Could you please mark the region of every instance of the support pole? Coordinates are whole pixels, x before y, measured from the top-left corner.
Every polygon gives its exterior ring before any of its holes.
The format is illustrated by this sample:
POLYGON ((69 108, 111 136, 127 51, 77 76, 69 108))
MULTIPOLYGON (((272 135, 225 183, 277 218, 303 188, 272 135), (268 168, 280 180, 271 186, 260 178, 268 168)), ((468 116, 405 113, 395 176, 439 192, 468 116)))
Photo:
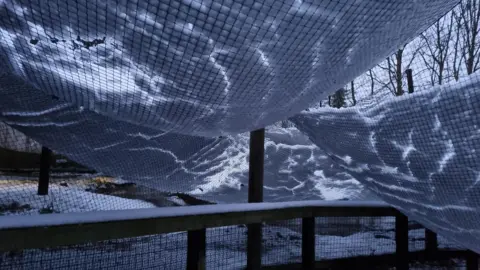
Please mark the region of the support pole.
POLYGON ((408 88, 408 93, 410 93, 410 94, 414 92, 413 78, 412 69, 408 69, 404 72, 406 72, 408 88))
POLYGON ((466 265, 466 269, 469 270, 476 270, 480 269, 479 266, 478 258, 478 254, 472 251, 467 251, 466 265))
MULTIPOLYGON (((263 202, 263 187, 264 165, 264 139, 265 129, 260 129, 250 133, 249 169, 248 202, 252 203, 263 202)), ((262 250, 262 223, 256 223, 254 224, 247 224, 248 231, 247 242, 247 270, 256 270, 261 268, 262 250)))
POLYGON ((409 269, 409 260, 408 256, 409 250, 408 243, 409 239, 408 232, 408 217, 400 213, 396 215, 395 230, 396 252, 396 260, 397 270, 405 270, 409 269))
POLYGON ((49 184, 50 170, 50 165, 52 157, 52 151, 46 147, 42 147, 40 163, 40 169, 38 185, 38 190, 37 194, 40 195, 48 195, 49 184))
POLYGON ((315 267, 315 217, 306 217, 302 219, 302 269, 309 270, 313 270, 315 267))
POLYGON ((203 270, 207 268, 205 268, 206 248, 206 229, 199 229, 201 230, 188 231, 187 242, 187 270, 203 270))
POLYGON ((433 257, 438 250, 438 245, 437 234, 432 231, 428 229, 425 229, 425 248, 427 256, 433 257))

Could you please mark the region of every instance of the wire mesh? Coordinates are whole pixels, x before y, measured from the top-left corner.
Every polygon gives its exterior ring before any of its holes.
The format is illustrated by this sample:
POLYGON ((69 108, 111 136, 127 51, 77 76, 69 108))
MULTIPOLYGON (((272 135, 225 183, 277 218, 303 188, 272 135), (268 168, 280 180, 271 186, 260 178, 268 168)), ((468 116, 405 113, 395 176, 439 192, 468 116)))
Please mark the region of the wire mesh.
POLYGON ((238 225, 236 226, 230 226, 207 229, 206 260, 206 269, 243 269, 246 267, 247 255, 247 231, 245 225, 238 225))
POLYGON ((302 219, 293 219, 291 220, 285 220, 264 224, 262 232, 263 234, 263 242, 262 265, 274 265, 296 263, 301 263, 302 233, 302 219))
POLYGON ((395 239, 394 233, 395 225, 393 217, 316 217, 316 259, 320 260, 362 256, 370 256, 395 252, 395 239))
MULTIPOLYGON (((26 1, 7 0, 0 7, 0 215, 23 215, 154 207, 179 205, 246 201, 248 137, 240 132, 270 125, 266 147, 267 157, 265 179, 268 200, 381 198, 449 239, 439 239, 441 247, 458 248, 453 240, 478 251, 479 189, 478 72, 480 59, 479 0, 472 0, 452 1, 333 1, 314 3, 307 1, 171 1, 167 2, 131 1, 116 3, 113 8, 101 1, 52 1, 47 5, 26 1), (56 162, 52 169, 48 196, 37 195, 40 152, 43 145, 52 147, 56 162), (313 104, 309 114, 285 119, 313 104)), ((317 257, 328 258, 387 253, 394 249, 391 219, 364 218, 319 218, 317 244, 323 251, 317 257)), ((281 258, 298 261, 298 239, 287 239, 283 236, 299 233, 296 222, 264 227, 266 262, 275 262, 281 258), (286 248, 276 251, 275 244, 286 248)), ((423 229, 411 229, 409 248, 418 251, 425 247, 423 229)), ((240 244, 240 236, 215 229, 214 234, 240 244)), ((243 254, 235 252, 233 265, 243 254)), ((211 251, 210 258, 224 257, 211 251)))
POLYGON ((5 252, 0 255, 0 268, 3 269, 173 269, 185 269, 186 265, 186 233, 175 233, 173 234, 156 235, 123 239, 118 239, 87 244, 54 248, 39 249, 5 252))

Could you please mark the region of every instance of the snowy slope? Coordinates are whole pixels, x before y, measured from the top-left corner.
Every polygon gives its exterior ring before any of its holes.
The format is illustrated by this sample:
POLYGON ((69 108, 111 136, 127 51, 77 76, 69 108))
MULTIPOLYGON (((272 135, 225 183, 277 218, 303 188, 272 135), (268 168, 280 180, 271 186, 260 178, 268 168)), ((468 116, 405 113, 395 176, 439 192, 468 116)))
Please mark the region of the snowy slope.
POLYGON ((391 99, 387 101, 352 109, 318 109, 303 113, 291 119, 299 130, 308 134, 311 140, 321 148, 356 179, 369 188, 382 199, 401 210, 410 217, 451 240, 456 241, 480 253, 480 116, 480 83, 478 74, 474 74, 461 82, 434 88, 429 91, 391 99))
POLYGON ((50 184, 49 189, 49 195, 41 196, 37 194, 37 186, 35 183, 29 184, 6 184, 2 181, 0 188, 0 206, 7 206, 13 203, 18 204, 19 211, 1 211, 0 215, 35 215, 45 211, 59 213, 98 211, 149 208, 157 207, 149 202, 139 200, 127 199, 88 192, 79 187, 65 187, 55 184, 50 184))

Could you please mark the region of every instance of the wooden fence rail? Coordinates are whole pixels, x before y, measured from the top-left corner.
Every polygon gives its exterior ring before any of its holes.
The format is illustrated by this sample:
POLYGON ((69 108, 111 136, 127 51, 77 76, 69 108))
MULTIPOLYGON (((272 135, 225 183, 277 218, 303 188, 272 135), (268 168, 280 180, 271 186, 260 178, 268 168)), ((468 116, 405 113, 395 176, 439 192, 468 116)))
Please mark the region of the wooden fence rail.
MULTIPOLYGON (((0 252, 6 251, 63 246, 68 245, 92 243, 100 241, 166 233, 188 231, 187 269, 205 269, 206 229, 216 227, 243 224, 260 224, 266 222, 302 218, 302 269, 313 269, 319 265, 315 260, 315 217, 368 217, 391 216, 396 218, 396 247, 397 269, 408 269, 408 259, 411 254, 408 250, 408 219, 397 210, 381 202, 364 202, 342 201, 331 202, 321 201, 304 201, 300 202, 274 203, 251 203, 224 205, 210 205, 110 211, 40 215, 35 217, 27 216, 4 216, 0 218, 0 252)), ((465 257, 469 258, 471 267, 477 267, 476 256, 465 252, 465 257)), ((259 237, 250 239, 261 245, 263 240, 259 237)))

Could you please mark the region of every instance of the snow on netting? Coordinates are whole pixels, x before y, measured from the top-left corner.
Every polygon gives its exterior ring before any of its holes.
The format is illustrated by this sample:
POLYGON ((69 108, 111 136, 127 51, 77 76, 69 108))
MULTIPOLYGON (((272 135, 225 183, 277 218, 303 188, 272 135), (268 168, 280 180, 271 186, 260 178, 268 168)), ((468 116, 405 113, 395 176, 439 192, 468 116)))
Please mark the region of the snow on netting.
POLYGON ((152 207, 188 204, 246 202, 248 175, 248 131, 266 126, 265 201, 313 199, 335 200, 382 199, 396 207, 413 219, 453 241, 480 252, 480 171, 479 94, 479 26, 480 10, 478 0, 450 1, 355 1, 343 0, 321 1, 146 1, 0 1, 0 214, 28 214, 152 207), (43 145, 53 150, 52 178, 48 197, 36 195, 39 158, 43 145))

